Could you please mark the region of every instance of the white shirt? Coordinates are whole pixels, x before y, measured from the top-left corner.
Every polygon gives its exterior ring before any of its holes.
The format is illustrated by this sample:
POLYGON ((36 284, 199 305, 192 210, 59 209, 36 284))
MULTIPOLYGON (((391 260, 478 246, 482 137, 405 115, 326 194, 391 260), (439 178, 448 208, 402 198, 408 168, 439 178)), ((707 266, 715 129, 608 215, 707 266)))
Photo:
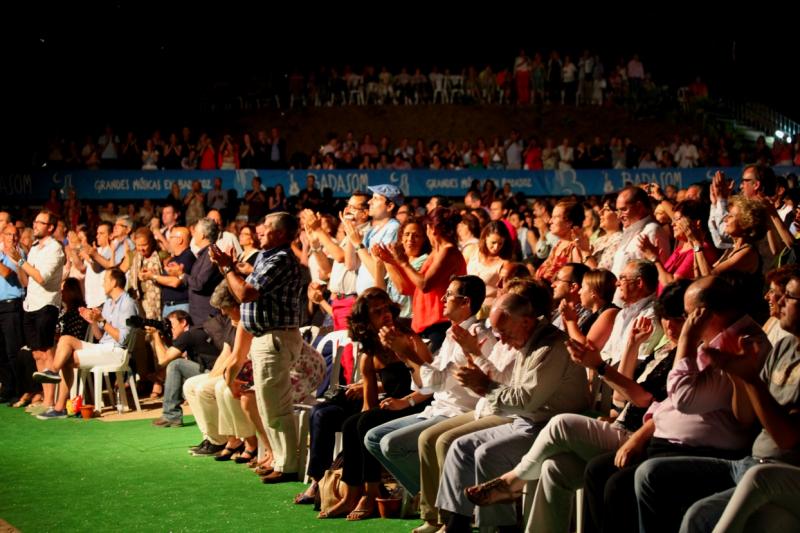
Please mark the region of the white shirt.
MULTIPOLYGON (((107 298, 103 285, 105 269, 93 261, 83 261, 86 266, 85 282, 85 293, 86 307, 91 308, 99 307, 104 304, 107 298)), ((107 246, 97 249, 98 254, 108 260, 111 256, 111 248, 107 246)))
POLYGON ((653 324, 653 331, 651 335, 639 348, 639 359, 643 359, 652 353, 663 335, 663 331, 654 311, 655 295, 650 295, 630 305, 624 306, 617 314, 608 340, 600 353, 603 360, 608 361, 613 365, 619 362, 627 343, 631 328, 636 318, 643 316, 650 318, 653 324))
MULTIPOLYGON (((420 369, 422 384, 421 392, 425 394, 433 394, 433 402, 417 417, 426 419, 438 416, 453 417, 474 409, 478 401, 478 396, 469 389, 458 383, 454 376, 457 367, 467 365, 467 360, 460 345, 453 339, 449 328, 442 345, 430 364, 422 365, 420 369)), ((487 339, 481 347, 481 353, 483 357, 475 358, 475 364, 485 372, 493 374, 495 368, 489 359, 497 342, 490 330, 482 327, 473 316, 459 324, 463 328, 478 336, 479 341, 487 339)))
POLYGON ((63 270, 66 261, 63 246, 50 236, 45 242, 32 246, 27 261, 30 265, 36 268, 43 278, 44 284, 40 284, 30 276, 27 288, 27 294, 23 304, 23 309, 27 312, 37 311, 48 305, 52 305, 60 309, 61 302, 61 285, 63 270))
POLYGON ((618 278, 629 261, 643 259, 644 258, 639 249, 638 240, 638 235, 646 235, 650 241, 658 247, 661 253, 659 258, 662 264, 666 262, 672 249, 667 235, 658 223, 651 215, 632 224, 628 228, 624 229, 620 243, 614 257, 611 270, 618 278))
MULTIPOLYGON (((328 283, 329 290, 333 293, 346 295, 356 293, 356 287, 357 273, 360 266, 360 259, 356 253, 354 257, 355 263, 353 270, 348 270, 345 266, 345 262, 332 262, 331 272, 328 283)), ((359 231, 363 234, 368 230, 369 222, 358 226, 359 231)), ((345 236, 338 244, 343 250, 347 245, 349 238, 345 236)))
MULTIPOLYGON (((494 366, 495 370, 491 371, 491 380, 502 385, 511 385, 516 360, 522 356, 521 351, 501 342, 497 342, 494 346, 489 356, 489 362, 494 366)), ((477 419, 484 415, 488 412, 489 403, 486 397, 482 397, 478 401, 475 407, 475 418, 477 419)))

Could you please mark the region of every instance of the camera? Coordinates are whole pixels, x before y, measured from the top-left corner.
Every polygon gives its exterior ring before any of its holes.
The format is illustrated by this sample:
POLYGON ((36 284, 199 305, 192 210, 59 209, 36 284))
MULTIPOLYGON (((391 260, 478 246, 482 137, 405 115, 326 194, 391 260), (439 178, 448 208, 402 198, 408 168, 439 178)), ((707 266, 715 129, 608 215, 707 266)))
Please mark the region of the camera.
POLYGON ((130 317, 126 321, 126 325, 130 327, 142 329, 145 327, 152 327, 161 333, 161 336, 167 339, 172 339, 172 325, 168 319, 148 319, 135 315, 130 317))

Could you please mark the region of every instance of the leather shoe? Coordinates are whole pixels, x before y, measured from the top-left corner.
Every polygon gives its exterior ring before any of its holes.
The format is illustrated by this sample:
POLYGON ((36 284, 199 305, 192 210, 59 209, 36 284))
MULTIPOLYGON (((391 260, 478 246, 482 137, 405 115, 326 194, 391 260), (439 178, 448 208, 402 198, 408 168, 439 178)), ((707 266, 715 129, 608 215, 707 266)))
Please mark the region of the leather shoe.
POLYGON ((298 481, 298 475, 296 472, 292 473, 287 473, 275 471, 271 473, 262 477, 261 479, 263 483, 268 484, 272 484, 286 482, 294 482, 298 481))

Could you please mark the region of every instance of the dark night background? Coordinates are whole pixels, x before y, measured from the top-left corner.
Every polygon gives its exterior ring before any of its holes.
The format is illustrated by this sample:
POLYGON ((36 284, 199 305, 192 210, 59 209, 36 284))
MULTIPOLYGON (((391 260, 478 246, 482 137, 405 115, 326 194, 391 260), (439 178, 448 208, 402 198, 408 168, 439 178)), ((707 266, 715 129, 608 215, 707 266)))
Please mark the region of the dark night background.
POLYGON ((110 2, 33 3, 5 17, 3 47, 5 87, 2 108, 6 171, 28 166, 31 151, 44 143, 49 134, 100 129, 107 122, 117 125, 118 131, 129 125, 193 122, 194 109, 185 104, 208 92, 215 81, 234 81, 285 73, 292 68, 310 69, 320 65, 387 65, 393 72, 404 66, 453 68, 472 64, 510 67, 520 46, 530 54, 554 49, 575 55, 585 48, 599 52, 608 70, 620 55, 628 59, 636 51, 657 82, 677 86, 689 83, 698 72, 708 83, 713 96, 725 95, 762 102, 800 121, 800 101, 795 96, 792 61, 796 45, 790 32, 768 25, 766 12, 763 23, 746 20, 748 16, 705 18, 676 5, 663 6, 650 16, 620 4, 591 12, 575 4, 558 10, 490 3, 478 9, 459 4, 449 6, 388 2, 340 5, 299 4, 282 7, 231 0, 214 4, 117 0, 110 2))

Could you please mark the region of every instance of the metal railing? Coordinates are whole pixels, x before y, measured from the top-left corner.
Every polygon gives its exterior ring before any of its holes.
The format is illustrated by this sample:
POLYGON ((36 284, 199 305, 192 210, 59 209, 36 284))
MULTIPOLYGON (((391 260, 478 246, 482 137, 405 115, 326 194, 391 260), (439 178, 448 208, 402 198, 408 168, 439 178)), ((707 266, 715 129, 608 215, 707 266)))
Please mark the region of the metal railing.
POLYGON ((753 128, 762 131, 769 136, 774 136, 785 138, 789 137, 794 138, 800 134, 800 123, 793 120, 763 104, 757 103, 727 102, 730 109, 732 116, 736 121, 753 128), (781 133, 776 135, 777 131, 781 133))

